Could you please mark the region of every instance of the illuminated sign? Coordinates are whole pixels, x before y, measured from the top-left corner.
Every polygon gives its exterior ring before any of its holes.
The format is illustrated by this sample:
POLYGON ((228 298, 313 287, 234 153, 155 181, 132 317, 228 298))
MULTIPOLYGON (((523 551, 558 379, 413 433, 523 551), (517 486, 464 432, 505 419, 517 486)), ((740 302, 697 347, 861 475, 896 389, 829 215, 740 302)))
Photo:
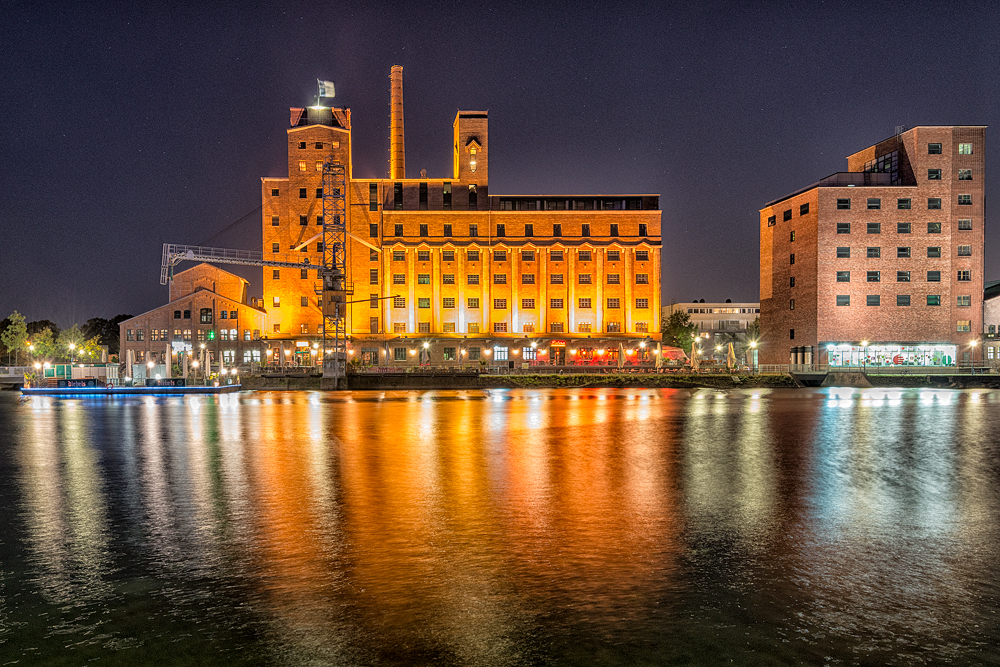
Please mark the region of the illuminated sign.
POLYGON ((171 345, 175 352, 189 352, 192 350, 192 346, 190 343, 186 343, 182 341, 172 341, 171 345))

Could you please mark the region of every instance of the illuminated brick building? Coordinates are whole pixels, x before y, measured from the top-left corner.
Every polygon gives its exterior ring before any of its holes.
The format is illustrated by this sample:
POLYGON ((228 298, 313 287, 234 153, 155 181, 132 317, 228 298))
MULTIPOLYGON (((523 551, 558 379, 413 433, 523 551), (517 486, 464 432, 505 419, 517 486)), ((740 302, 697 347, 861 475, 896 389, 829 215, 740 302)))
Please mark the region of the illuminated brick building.
MULTIPOLYGON (((347 272, 353 292, 347 318, 351 352, 365 363, 383 365, 427 363, 449 365, 488 359, 563 364, 585 359, 616 360, 622 350, 629 360, 651 357, 646 342, 659 340, 660 213, 658 195, 493 195, 488 192, 489 154, 487 111, 459 111, 454 119, 453 172, 448 178, 405 178, 403 146, 401 68, 393 67, 391 175, 390 179, 358 178, 352 173, 351 110, 325 107, 292 108, 288 136, 288 178, 262 178, 262 237, 265 259, 322 264, 322 165, 329 157, 347 166, 347 272)), ((322 334, 318 269, 265 269, 263 286, 272 358, 286 357, 292 348, 299 363, 315 363, 309 351, 322 334)))
POLYGON ((761 363, 799 363, 923 365, 949 365, 981 358, 972 342, 983 330, 984 214, 984 126, 925 126, 912 128, 848 157, 848 171, 834 174, 809 187, 772 202, 760 211, 760 284, 762 343, 761 363))

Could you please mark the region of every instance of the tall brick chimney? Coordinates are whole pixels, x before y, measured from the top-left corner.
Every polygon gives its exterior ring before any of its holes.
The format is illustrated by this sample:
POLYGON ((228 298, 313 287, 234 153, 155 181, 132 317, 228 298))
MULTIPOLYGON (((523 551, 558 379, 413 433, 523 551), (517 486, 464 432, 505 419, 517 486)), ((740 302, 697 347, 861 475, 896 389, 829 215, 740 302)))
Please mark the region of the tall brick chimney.
POLYGON ((390 179, 405 179, 404 121, 403 117, 402 66, 397 64, 392 66, 390 75, 391 87, 390 116, 390 179))

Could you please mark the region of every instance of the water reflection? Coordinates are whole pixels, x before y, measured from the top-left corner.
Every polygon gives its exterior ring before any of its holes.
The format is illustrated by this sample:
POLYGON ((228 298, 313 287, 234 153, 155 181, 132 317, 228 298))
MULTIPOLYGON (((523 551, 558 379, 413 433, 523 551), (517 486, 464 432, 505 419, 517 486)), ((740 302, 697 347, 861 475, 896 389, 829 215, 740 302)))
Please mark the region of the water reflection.
POLYGON ((998 555, 997 392, 887 389, 771 390, 592 390, 560 390, 241 394, 213 398, 0 402, 6 424, 0 491, 18 518, 2 518, 3 592, 0 614, 0 651, 14 659, 43 663, 71 643, 80 662, 125 651, 130 662, 163 664, 180 638, 203 662, 536 664, 540 662, 682 662, 697 654, 745 663, 751 653, 776 662, 897 662, 998 657, 989 641, 997 627, 994 563, 998 555))

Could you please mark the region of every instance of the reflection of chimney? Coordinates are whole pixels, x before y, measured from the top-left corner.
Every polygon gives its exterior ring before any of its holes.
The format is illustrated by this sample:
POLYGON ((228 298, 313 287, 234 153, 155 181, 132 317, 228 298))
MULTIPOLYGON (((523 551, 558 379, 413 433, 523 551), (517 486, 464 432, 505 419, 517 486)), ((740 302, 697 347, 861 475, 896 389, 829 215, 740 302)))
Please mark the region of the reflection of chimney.
POLYGON ((390 116, 390 179, 405 179, 405 161, 404 138, 402 80, 402 65, 393 65, 390 73, 391 87, 390 116))

